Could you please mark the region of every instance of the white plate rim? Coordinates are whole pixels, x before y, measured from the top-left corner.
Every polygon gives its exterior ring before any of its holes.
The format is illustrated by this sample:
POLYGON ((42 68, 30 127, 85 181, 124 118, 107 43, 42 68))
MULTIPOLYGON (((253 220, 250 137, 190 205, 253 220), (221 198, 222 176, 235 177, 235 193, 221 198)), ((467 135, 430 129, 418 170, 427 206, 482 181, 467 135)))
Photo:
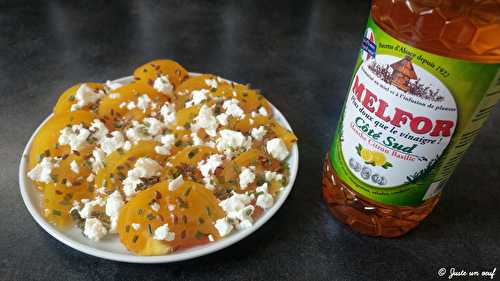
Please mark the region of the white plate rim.
MULTIPOLYGON (((27 171, 28 157, 32 141, 34 137, 45 123, 53 114, 50 114, 38 127, 31 136, 22 154, 19 166, 19 176, 20 192, 27 209, 35 221, 48 233, 53 237, 64 244, 76 250, 86 254, 105 259, 122 262, 150 264, 176 262, 191 259, 209 254, 223 249, 232 245, 245 238, 257 230, 264 224, 281 208, 291 191, 297 175, 299 162, 299 152, 297 143, 292 148, 289 162, 290 170, 290 177, 288 185, 282 190, 274 204, 270 209, 266 211, 256 220, 251 228, 240 230, 218 241, 186 250, 172 253, 168 255, 154 256, 139 256, 131 253, 127 254, 115 253, 100 249, 84 244, 69 237, 49 223, 45 219, 40 212, 39 208, 29 193, 38 192, 26 175, 27 171)), ((278 121, 288 129, 293 131, 285 117, 274 105, 270 103, 275 117, 278 121)), ((131 82, 134 76, 128 76, 110 81, 116 83, 125 84, 131 82)), ((190 75, 196 76, 199 73, 190 73, 190 75)))

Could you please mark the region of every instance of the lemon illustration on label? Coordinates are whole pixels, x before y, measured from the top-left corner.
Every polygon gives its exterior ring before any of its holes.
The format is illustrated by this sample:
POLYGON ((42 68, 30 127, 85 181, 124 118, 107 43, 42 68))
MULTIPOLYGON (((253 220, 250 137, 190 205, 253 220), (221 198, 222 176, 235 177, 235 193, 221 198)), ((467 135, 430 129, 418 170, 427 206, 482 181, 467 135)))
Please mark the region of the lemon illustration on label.
POLYGON ((361 146, 361 144, 357 144, 359 145, 355 148, 358 154, 363 160, 366 164, 374 166, 379 166, 385 169, 387 169, 393 166, 391 163, 386 160, 386 157, 384 153, 379 151, 373 151, 361 146))
POLYGON ((365 162, 371 162, 372 160, 373 155, 370 150, 366 149, 367 148, 362 148, 360 154, 360 155, 365 162))
POLYGON ((385 154, 381 152, 372 152, 372 161, 374 162, 375 166, 382 166, 386 163, 385 154))

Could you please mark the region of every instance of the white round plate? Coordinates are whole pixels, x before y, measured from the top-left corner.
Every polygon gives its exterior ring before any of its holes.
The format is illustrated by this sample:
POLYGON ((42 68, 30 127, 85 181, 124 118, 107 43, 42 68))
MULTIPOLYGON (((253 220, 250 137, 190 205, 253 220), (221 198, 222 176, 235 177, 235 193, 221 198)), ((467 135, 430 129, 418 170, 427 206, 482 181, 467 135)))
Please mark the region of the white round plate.
MULTIPOLYGON (((180 261, 194 258, 218 251, 231 245, 241 240, 255 231, 270 219, 278 210, 283 204, 290 192, 294 183, 297 173, 299 161, 299 154, 297 144, 293 146, 289 160, 290 174, 289 183, 281 192, 277 197, 273 206, 259 217, 251 228, 236 231, 222 239, 208 244, 191 248, 186 250, 178 251, 168 255, 156 256, 137 256, 127 250, 121 243, 117 235, 111 236, 98 242, 94 242, 84 237, 79 229, 75 227, 62 231, 58 229, 46 221, 42 214, 42 193, 33 186, 30 179, 26 177, 28 162, 28 157, 32 141, 40 128, 50 117, 50 115, 37 129, 31 137, 26 146, 20 161, 19 174, 20 191, 25 204, 28 210, 37 223, 52 236, 61 242, 77 250, 87 254, 106 259, 124 262, 137 263, 166 263, 180 261)), ((291 130, 291 128, 287 121, 280 111, 271 104, 274 116, 280 124, 291 130)), ((111 81, 117 83, 126 84, 132 81, 133 77, 130 76, 111 81)), ((190 75, 197 75, 195 72, 190 75)))

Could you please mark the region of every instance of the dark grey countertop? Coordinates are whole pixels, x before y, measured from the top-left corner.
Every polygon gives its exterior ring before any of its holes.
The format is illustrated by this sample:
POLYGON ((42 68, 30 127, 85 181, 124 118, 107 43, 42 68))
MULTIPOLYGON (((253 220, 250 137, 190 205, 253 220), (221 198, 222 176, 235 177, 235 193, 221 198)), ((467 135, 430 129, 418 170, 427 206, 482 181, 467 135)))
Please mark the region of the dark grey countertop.
POLYGON ((56 0, 43 5, 23 2, 0 4, 0 191, 0 280, 214 280, 419 280, 438 279, 437 272, 440 267, 482 271, 500 267, 500 135, 499 131, 500 111, 496 110, 449 182, 441 202, 430 217, 414 231, 399 239, 380 239, 367 237, 354 233, 331 217, 321 199, 321 174, 322 162, 334 131, 361 39, 369 7, 368 1, 302 1, 295 3, 272 1, 198 1, 136 1, 124 2, 96 1, 92 6, 84 1, 78 5, 56 0), (300 140, 300 170, 292 193, 279 212, 264 226, 246 239, 222 251, 193 260, 171 264, 149 265, 126 264, 99 259, 73 250, 54 239, 34 222, 21 200, 17 174, 21 152, 35 128, 49 113, 61 91, 80 81, 102 81, 127 75, 137 66, 155 58, 173 58, 192 71, 213 72, 236 81, 249 82, 262 91, 287 117, 300 140))

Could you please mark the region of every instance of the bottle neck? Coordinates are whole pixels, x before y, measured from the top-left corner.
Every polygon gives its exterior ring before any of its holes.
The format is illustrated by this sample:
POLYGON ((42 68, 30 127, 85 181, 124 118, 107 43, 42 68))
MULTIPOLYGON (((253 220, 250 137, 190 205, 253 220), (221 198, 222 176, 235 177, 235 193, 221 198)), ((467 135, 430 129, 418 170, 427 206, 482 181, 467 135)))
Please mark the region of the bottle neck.
MULTIPOLYGON (((417 7, 415 1, 373 0, 371 15, 376 24, 387 33, 398 40, 427 52, 447 57, 481 63, 492 64, 500 63, 500 40, 496 39, 499 35, 500 14, 492 16, 489 23, 479 23, 483 19, 478 19, 479 15, 472 13, 476 7, 465 1, 456 1, 455 6, 417 7), (454 17, 450 15, 448 19, 444 18, 440 11, 446 8, 449 14, 455 13, 454 17)), ((481 3, 475 6, 482 6, 481 3)))

